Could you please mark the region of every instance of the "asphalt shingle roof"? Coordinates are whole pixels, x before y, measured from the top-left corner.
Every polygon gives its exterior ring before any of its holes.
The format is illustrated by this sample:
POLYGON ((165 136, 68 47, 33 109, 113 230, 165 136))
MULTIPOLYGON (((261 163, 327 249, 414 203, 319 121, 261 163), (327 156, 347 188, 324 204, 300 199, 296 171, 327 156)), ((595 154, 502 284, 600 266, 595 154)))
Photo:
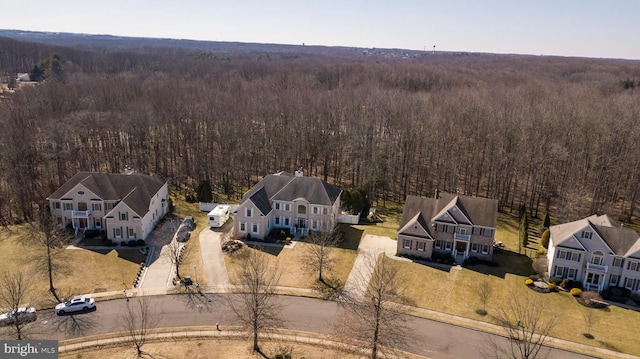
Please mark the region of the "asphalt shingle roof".
POLYGON ((305 198, 309 203, 329 206, 333 205, 339 196, 342 190, 318 178, 292 175, 286 172, 280 172, 275 174, 271 174, 266 176, 243 196, 243 201, 251 199, 262 212, 263 214, 267 214, 271 209, 271 201, 292 201, 299 198, 305 198))
POLYGON ((146 175, 135 172, 131 174, 121 174, 90 172, 79 172, 66 182, 49 196, 48 199, 60 199, 78 184, 82 184, 89 190, 97 195, 100 199, 108 201, 122 201, 128 205, 132 210, 142 217, 147 213, 151 199, 162 187, 167 182, 161 177, 154 174, 150 175, 146 175))
MULTIPOLYGON (((425 220, 431 222, 437 215, 441 214, 447 209, 453 208, 455 204, 474 225, 486 227, 495 228, 497 219, 498 201, 493 199, 474 197, 444 193, 439 193, 439 199, 415 196, 407 196, 400 226, 402 228, 416 217, 419 212, 425 220)), ((425 228, 431 234, 433 234, 429 225, 425 228)))

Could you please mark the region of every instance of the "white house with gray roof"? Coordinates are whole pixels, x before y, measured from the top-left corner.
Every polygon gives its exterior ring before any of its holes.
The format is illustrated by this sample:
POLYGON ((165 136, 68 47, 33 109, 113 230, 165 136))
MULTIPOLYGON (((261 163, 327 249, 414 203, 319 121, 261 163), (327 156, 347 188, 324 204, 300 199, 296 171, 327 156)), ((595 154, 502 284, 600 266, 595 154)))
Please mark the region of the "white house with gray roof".
POLYGON ((312 177, 305 177, 300 169, 293 174, 283 172, 267 175, 244 195, 242 201, 234 215, 234 221, 235 233, 238 237, 245 238, 249 235, 252 239, 263 239, 275 228, 287 228, 294 234, 306 234, 309 230, 327 232, 332 230, 337 222, 341 205, 340 198, 342 190, 318 178, 312 177))
POLYGON ((593 215, 580 220, 550 227, 550 236, 548 254, 548 272, 550 277, 565 278, 581 282, 586 290, 594 290, 601 291, 610 286, 624 287, 636 293, 640 293, 640 237, 638 233, 617 223, 606 215, 593 215))
POLYGON ((407 196, 397 239, 397 254, 400 255, 431 259, 434 252, 453 256, 458 262, 473 256, 480 259, 492 260, 493 246, 496 227, 498 201, 492 199, 436 192, 435 198, 412 196, 407 196))
POLYGON ((70 179, 48 197, 51 212, 53 217, 61 227, 70 225, 77 233, 90 229, 106 230, 107 238, 121 242, 136 239, 146 239, 160 219, 164 217, 169 210, 168 195, 168 182, 156 174, 146 175, 129 170, 123 174, 88 172, 79 172, 70 179))

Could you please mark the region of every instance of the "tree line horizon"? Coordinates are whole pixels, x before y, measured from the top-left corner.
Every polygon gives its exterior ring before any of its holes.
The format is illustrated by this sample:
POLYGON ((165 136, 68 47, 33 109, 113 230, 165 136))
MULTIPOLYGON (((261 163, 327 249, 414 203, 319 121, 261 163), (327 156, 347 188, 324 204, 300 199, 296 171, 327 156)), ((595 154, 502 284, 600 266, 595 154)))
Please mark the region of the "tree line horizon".
POLYGON ((634 84, 640 77, 640 62, 592 59, 497 55, 452 54, 403 59, 368 56, 341 56, 298 54, 205 54, 179 50, 99 51, 38 45, 7 40, 0 42, 2 68, 28 72, 37 65, 44 77, 40 86, 24 86, 14 93, 3 93, 0 102, 0 172, 0 220, 3 225, 33 220, 44 199, 77 171, 121 172, 127 165, 142 173, 156 173, 168 179, 173 186, 194 191, 203 180, 212 184, 214 199, 222 195, 238 198, 266 174, 303 168, 305 175, 317 176, 344 189, 365 188, 370 201, 404 201, 407 195, 432 196, 435 190, 497 199, 501 209, 517 210, 523 204, 531 217, 550 209, 559 221, 571 220, 595 213, 606 213, 626 222, 635 220, 640 181, 640 102, 634 84))

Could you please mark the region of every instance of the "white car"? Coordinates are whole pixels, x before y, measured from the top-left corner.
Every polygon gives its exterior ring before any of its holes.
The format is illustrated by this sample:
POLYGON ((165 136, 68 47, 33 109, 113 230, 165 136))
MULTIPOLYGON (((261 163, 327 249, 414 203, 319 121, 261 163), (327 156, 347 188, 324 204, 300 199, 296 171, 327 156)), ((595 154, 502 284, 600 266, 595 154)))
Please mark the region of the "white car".
POLYGON ((6 313, 0 314, 0 326, 6 326, 13 325, 16 323, 16 319, 20 323, 28 323, 37 320, 36 309, 32 307, 27 308, 25 307, 20 307, 17 311, 13 311, 6 313))
POLYGON ((81 297, 76 297, 72 299, 56 305, 55 310, 56 314, 61 315, 67 313, 78 312, 80 311, 85 312, 95 308, 95 301, 93 298, 81 297))

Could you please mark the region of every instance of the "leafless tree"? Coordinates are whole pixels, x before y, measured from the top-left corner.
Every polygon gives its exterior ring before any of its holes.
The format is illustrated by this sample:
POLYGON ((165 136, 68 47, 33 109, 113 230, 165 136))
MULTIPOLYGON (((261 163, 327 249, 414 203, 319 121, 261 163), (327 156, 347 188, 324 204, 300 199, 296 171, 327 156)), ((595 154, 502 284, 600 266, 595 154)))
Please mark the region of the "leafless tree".
POLYGON ((537 299, 530 293, 522 293, 513 293, 504 306, 496 309, 495 319, 496 323, 504 328, 508 340, 508 344, 502 344, 493 339, 488 341, 487 355, 498 358, 530 359, 547 357, 550 349, 544 345, 549 335, 559 318, 546 309, 543 301, 537 299))
POLYGON ((241 292, 229 297, 231 310, 252 334, 253 340, 253 351, 262 354, 259 344, 259 334, 282 325, 280 314, 282 308, 280 303, 275 295, 276 287, 280 278, 280 273, 276 264, 269 256, 257 250, 243 249, 244 264, 237 275, 236 281, 241 292))
MULTIPOLYGON (((32 283, 21 270, 2 273, 0 280, 0 308, 17 313, 17 310, 24 304, 31 292, 32 283)), ((12 323, 11 327, 17 339, 20 340, 24 339, 24 333, 23 329, 27 322, 17 320, 12 323)))
POLYGON ((147 356, 151 357, 151 355, 142 349, 150 337, 150 332, 157 324, 158 320, 150 302, 149 297, 143 296, 133 298, 126 302, 126 310, 120 317, 121 325, 126 334, 127 342, 135 347, 137 358, 147 356))
POLYGON ((380 354, 386 354, 393 353, 394 348, 401 346, 411 341, 413 336, 403 305, 408 304, 405 293, 406 283, 399 275, 398 267, 391 260, 382 255, 382 258, 369 258, 365 267, 358 280, 365 282, 366 289, 363 295, 352 293, 342 301, 345 313, 336 322, 334 326, 334 334, 343 340, 352 341, 354 345, 360 346, 364 343, 370 351, 370 358, 375 359, 380 354))
POLYGON ((593 335, 592 335, 591 331, 593 327, 598 321, 598 319, 595 314, 595 309, 591 308, 587 308, 585 313, 584 311, 583 316, 583 317, 586 328, 586 333, 585 331, 584 336, 590 339, 593 339, 593 335))
POLYGON ((35 260, 38 264, 38 267, 42 267, 46 268, 49 285, 49 290, 58 303, 61 301, 54 285, 54 277, 56 273, 64 272, 67 266, 64 262, 58 259, 64 250, 64 246, 69 242, 70 234, 61 229, 55 224, 48 207, 46 204, 42 204, 38 211, 38 217, 36 223, 31 226, 31 230, 27 232, 26 241, 37 244, 39 250, 35 256, 35 260))
POLYGON ((489 279, 486 278, 478 283, 476 288, 476 292, 482 304, 482 308, 477 311, 477 313, 482 315, 486 315, 487 313, 486 309, 487 303, 492 293, 492 288, 489 279))
POLYGON ((331 270, 336 263, 336 259, 332 252, 337 244, 337 237, 332 232, 310 232, 305 242, 309 244, 304 247, 303 262, 304 260, 305 268, 310 273, 318 275, 318 281, 325 284, 325 280, 322 274, 331 270))
POLYGON ((172 265, 176 267, 176 276, 181 280, 180 272, 180 268, 183 263, 185 256, 187 248, 187 244, 179 242, 175 239, 172 239, 168 244, 164 246, 164 250, 163 254, 170 260, 172 265))

